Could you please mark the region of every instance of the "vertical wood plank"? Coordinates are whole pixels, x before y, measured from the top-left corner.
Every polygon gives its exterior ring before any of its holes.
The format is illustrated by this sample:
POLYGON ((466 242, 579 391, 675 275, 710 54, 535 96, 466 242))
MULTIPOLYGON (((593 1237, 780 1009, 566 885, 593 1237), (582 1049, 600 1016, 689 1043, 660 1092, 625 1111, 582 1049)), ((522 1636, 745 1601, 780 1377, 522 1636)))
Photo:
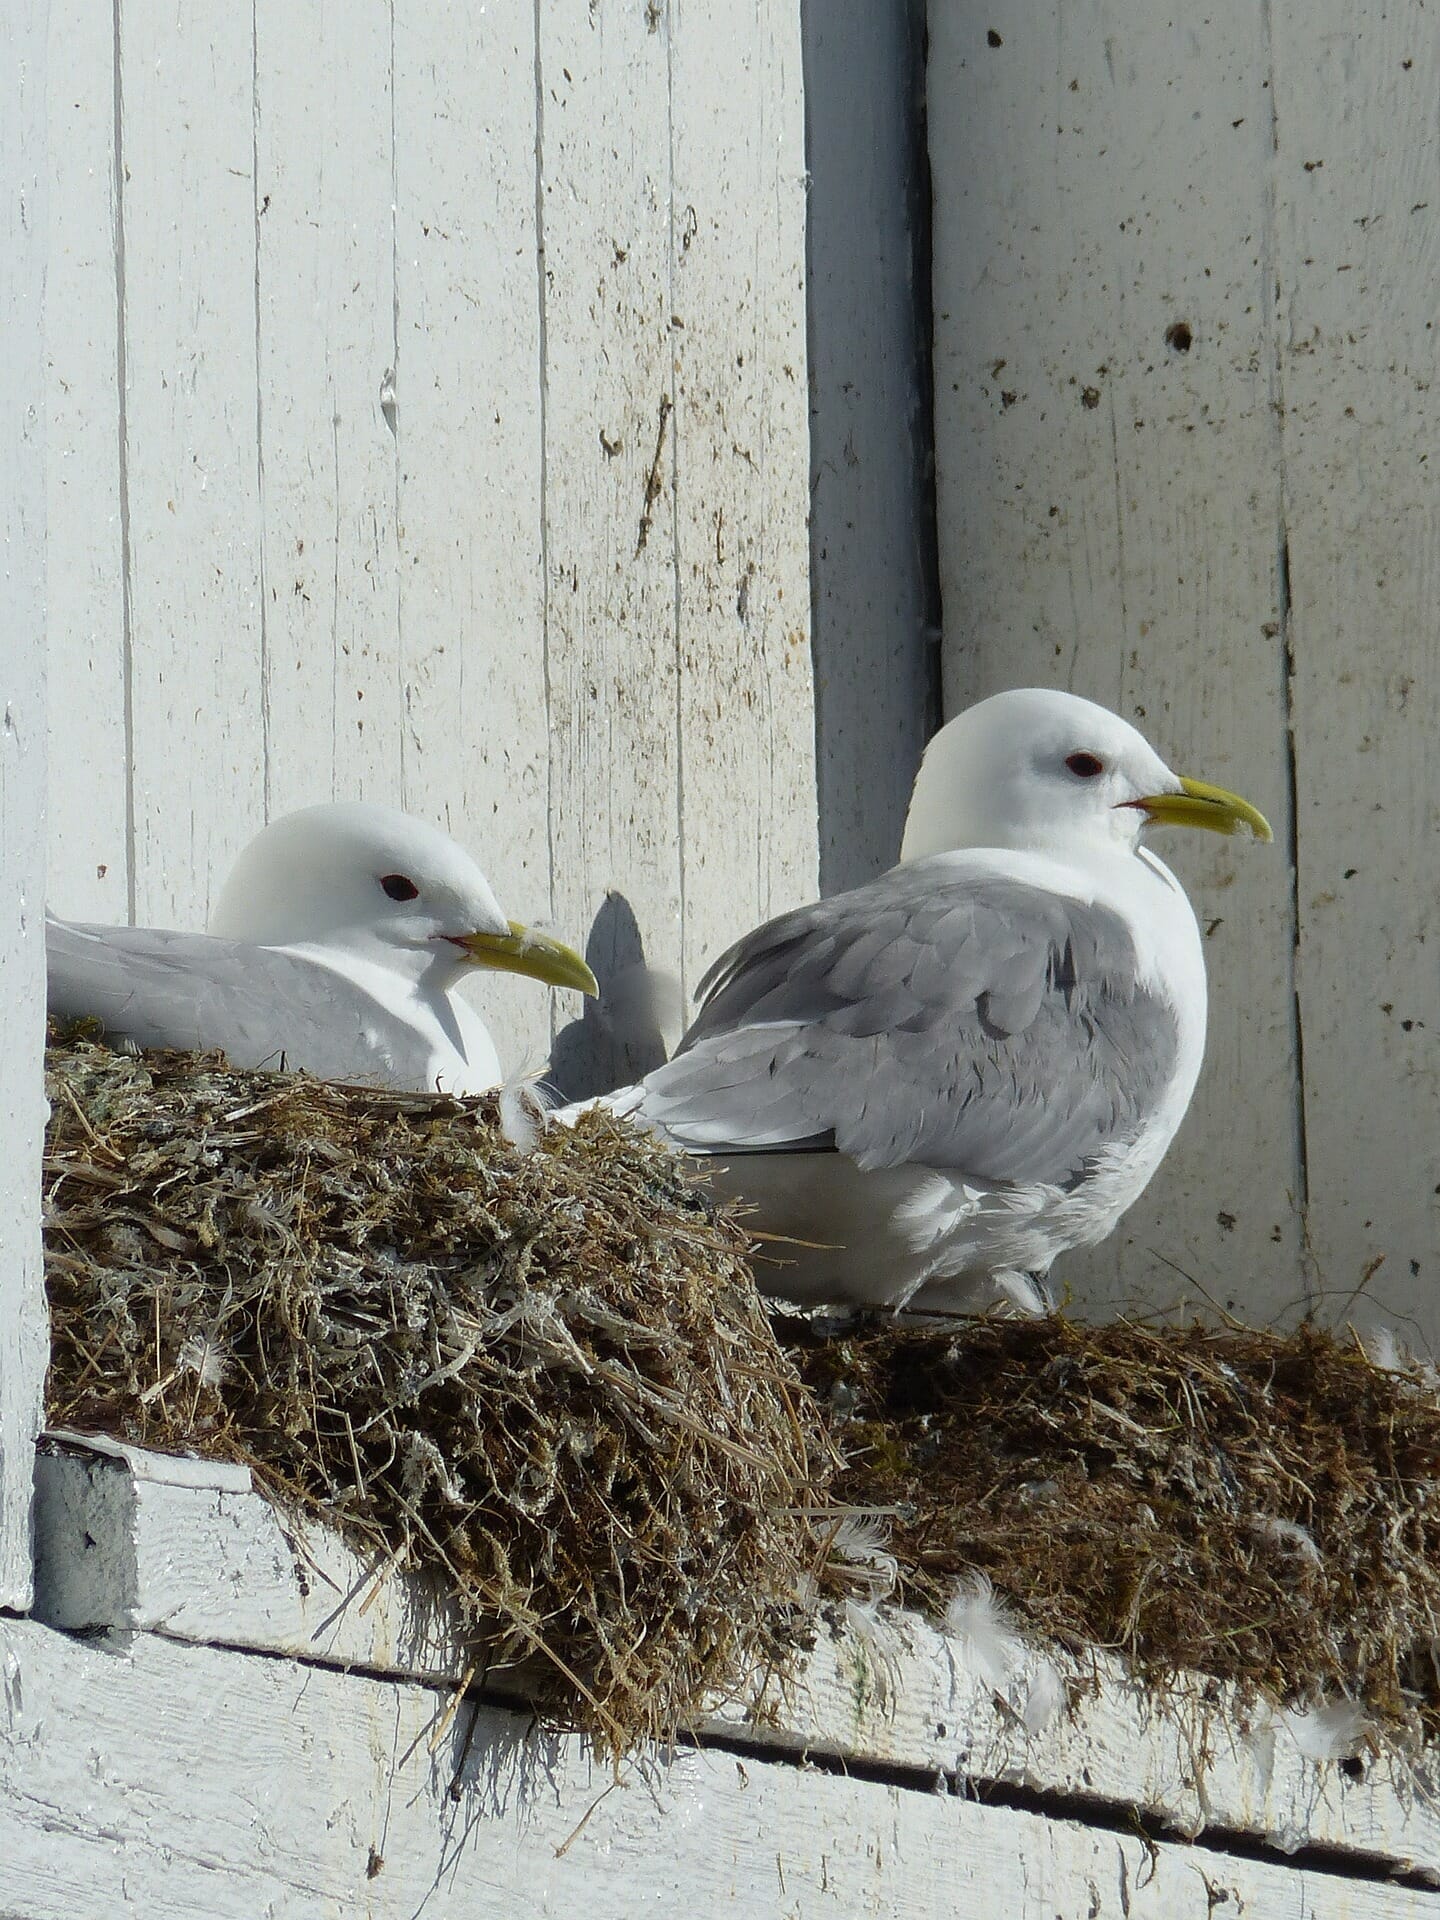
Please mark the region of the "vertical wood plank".
POLYGON ((682 952, 675 551, 669 76, 665 7, 644 0, 549 0, 538 10, 539 186, 543 329, 545 648, 550 749, 550 826, 555 920, 581 941, 614 892, 606 917, 640 930, 646 962, 678 973, 682 952))
POLYGON ((806 145, 809 174, 807 252, 811 418, 811 556, 821 884, 827 893, 862 883, 894 864, 914 776, 926 740, 938 722, 939 630, 934 563, 933 448, 929 376, 929 190, 922 111, 925 20, 924 0, 877 7, 872 0, 802 0, 806 145))
POLYGON ((1312 9, 1287 1, 1273 12, 1285 536, 1288 548, 1299 863, 1299 977, 1311 1244, 1328 1311, 1340 1316, 1384 1319, 1440 1348, 1440 822, 1440 632, 1435 613, 1440 564, 1440 436, 1436 429, 1437 315, 1434 291, 1440 263, 1440 47, 1429 15, 1365 3, 1318 21, 1312 9))
POLYGON ((264 590, 263 702, 267 817, 324 799, 398 799, 401 701, 394 642, 397 602, 395 442, 381 400, 394 359, 393 110, 391 90, 392 13, 386 0, 356 0, 342 9, 325 0, 257 0, 254 14, 259 423, 259 502, 264 590))
POLYGON ((729 9, 674 0, 669 15, 673 188, 676 533, 684 982, 691 987, 711 960, 751 925, 814 894, 817 881, 815 761, 807 544, 808 454, 805 316, 803 115, 798 4, 729 9))
POLYGON ((1207 935, 1212 1007, 1207 1065, 1191 1113, 1160 1174, 1108 1243, 1057 1268, 1056 1279, 1090 1304, 1206 1296, 1254 1316, 1303 1301, 1298 1095, 1293 1053, 1293 882, 1286 868, 1289 777, 1278 557, 1281 535, 1279 444, 1273 409, 1273 235, 1267 184, 1272 134, 1264 13, 1230 0, 1197 23, 1095 0, 1077 7, 976 9, 948 0, 931 8, 930 118, 935 187, 937 461, 948 711, 1008 684, 1067 685, 1133 718, 1178 769, 1237 787, 1272 816, 1280 845, 1271 851, 1172 835, 1160 850, 1189 888, 1207 935))
MULTIPOLYGON (((541 333, 536 237, 535 9, 529 0, 501 0, 459 12, 438 0, 397 14, 395 45, 397 264, 394 424, 399 456, 398 676, 403 685, 401 790, 406 805, 446 826, 471 848, 513 918, 544 921, 551 916, 542 545, 541 333)), ((506 1068, 539 1064, 548 1053, 551 1006, 534 983, 486 975, 471 994, 491 1024, 506 1068)), ((583 937, 583 925, 566 921, 566 934, 583 937)))
POLYGON ((203 926, 212 894, 234 854, 262 823, 264 795, 264 653, 258 484, 257 305, 253 22, 249 8, 191 10, 164 0, 120 0, 120 123, 125 485, 128 499, 135 908, 141 922, 203 926))
POLYGON ((53 0, 50 11, 51 126, 50 204, 53 235, 47 278, 46 377, 48 457, 48 539, 63 562, 52 569, 47 583, 50 763, 53 773, 48 794, 50 901, 57 912, 121 924, 129 918, 127 663, 120 474, 114 34, 113 11, 79 0, 53 0))
POLYGON ((48 1342, 41 1275, 39 1185, 45 1107, 42 1072, 44 1023, 43 920, 45 885, 45 681, 46 495, 43 322, 49 233, 47 123, 47 6, 44 0, 17 0, 0 15, 0 251, 7 268, 0 280, 0 333, 6 342, 7 376, 0 391, 0 629, 6 637, 0 660, 0 876, 0 1111, 4 1116, 5 1149, 0 1169, 0 1608, 25 1609, 31 1600, 30 1514, 34 1437, 39 1428, 48 1342))

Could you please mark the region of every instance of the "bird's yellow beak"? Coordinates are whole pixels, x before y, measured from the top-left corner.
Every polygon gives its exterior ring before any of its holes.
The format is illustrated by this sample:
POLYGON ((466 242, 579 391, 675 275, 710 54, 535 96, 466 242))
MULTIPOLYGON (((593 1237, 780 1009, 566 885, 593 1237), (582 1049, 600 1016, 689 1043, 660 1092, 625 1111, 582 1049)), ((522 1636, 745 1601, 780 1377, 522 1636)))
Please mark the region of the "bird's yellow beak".
POLYGON ((1223 834, 1234 834, 1247 828, 1256 840, 1267 843, 1273 840, 1273 833, 1265 817, 1251 804, 1227 790, 1188 778, 1181 778, 1181 792, 1160 794, 1125 803, 1143 811, 1148 821, 1158 824, 1201 828, 1223 834))
POLYGON ((550 936, 511 920, 508 934, 475 933, 452 937, 477 966, 520 974, 551 986, 570 988, 596 997, 599 983, 579 953, 550 936))

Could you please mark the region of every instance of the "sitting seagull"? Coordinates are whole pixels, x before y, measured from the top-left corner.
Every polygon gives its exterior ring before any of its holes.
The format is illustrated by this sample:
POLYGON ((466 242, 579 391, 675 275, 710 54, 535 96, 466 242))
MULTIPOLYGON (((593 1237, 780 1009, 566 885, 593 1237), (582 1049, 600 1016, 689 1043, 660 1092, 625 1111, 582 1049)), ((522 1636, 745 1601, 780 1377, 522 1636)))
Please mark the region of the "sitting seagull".
POLYGON ((948 723, 930 743, 913 791, 900 864, 872 883, 773 919, 731 947, 701 981, 701 1009, 672 1060, 606 1102, 706 1164, 723 1196, 751 1204, 764 1289, 798 1302, 954 1310, 978 1304, 987 1282, 1034 1311, 1044 1304, 1043 1279, 1058 1253, 1103 1239, 1150 1181, 1187 1109, 1203 1060, 1207 986, 1199 928, 1182 888, 1141 837, 1155 823, 1272 836, 1263 816, 1234 794, 1174 775, 1135 729, 1102 707, 1063 692, 1027 689, 997 694, 948 723))
POLYGON ((581 957, 555 939, 507 920, 478 866, 448 835, 395 809, 364 802, 306 808, 272 822, 243 850, 225 884, 207 934, 47 921, 48 1003, 52 1015, 96 1018, 108 1034, 142 1048, 223 1049, 235 1066, 304 1069, 318 1077, 416 1090, 476 1093, 499 1084, 503 1074, 484 1021, 452 990, 473 967, 510 971, 593 995, 597 982, 581 957))

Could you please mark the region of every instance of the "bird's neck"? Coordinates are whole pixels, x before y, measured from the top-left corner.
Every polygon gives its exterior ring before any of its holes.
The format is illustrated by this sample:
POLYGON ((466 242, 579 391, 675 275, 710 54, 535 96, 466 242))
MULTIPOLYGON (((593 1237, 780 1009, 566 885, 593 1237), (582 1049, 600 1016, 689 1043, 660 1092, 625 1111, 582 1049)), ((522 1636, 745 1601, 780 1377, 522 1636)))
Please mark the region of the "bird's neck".
POLYGON ((483 1019, 458 996, 452 999, 449 991, 466 971, 466 963, 442 953, 414 953, 386 948, 382 958, 347 945, 317 941, 288 944, 280 950, 303 957, 343 978, 379 1002, 402 1014, 428 1034, 435 1053, 431 1064, 445 1091, 460 1093, 483 1091, 499 1083, 502 1076, 493 1043, 483 1019), (413 959, 414 966, 398 964, 413 959))
POLYGON ((434 1007, 443 1003, 465 969, 464 960, 437 949, 406 949, 347 936, 285 943, 277 948, 303 957, 334 972, 389 1004, 401 999, 434 1007))

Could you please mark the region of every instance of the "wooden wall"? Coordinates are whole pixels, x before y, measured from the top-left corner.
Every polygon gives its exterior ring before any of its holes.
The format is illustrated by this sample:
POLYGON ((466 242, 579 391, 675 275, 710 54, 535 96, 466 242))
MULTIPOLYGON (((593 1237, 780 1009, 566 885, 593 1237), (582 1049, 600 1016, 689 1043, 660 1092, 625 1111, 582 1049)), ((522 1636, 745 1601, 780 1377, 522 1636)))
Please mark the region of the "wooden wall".
MULTIPOLYGON (((454 11, 433 0, 174 11, 125 0, 112 13, 54 0, 49 512, 51 524, 51 898, 62 912, 199 925, 225 863, 269 813, 336 793, 387 797, 447 823, 478 852, 512 913, 554 921, 612 973, 643 956, 691 981, 722 940, 815 886, 814 752, 805 531, 804 163, 798 14, 600 0, 454 11)), ((1246 790, 1277 820, 1278 849, 1171 845, 1209 931, 1214 1003, 1209 1068, 1178 1149, 1120 1239, 1069 1274, 1088 1298, 1208 1294, 1254 1312, 1367 1297, 1438 1332, 1436 908, 1440 817, 1427 756, 1440 705, 1428 587, 1440 549, 1429 471, 1440 52, 1417 9, 1362 6, 1320 34, 1308 9, 1226 4, 1199 22, 1095 0, 1066 10, 934 0, 929 98, 935 195, 938 480, 950 706, 1008 683, 1058 680, 1134 714, 1175 763, 1246 790)), ((914 508, 898 489, 885 565, 848 567, 845 504, 832 511, 826 619, 854 621, 863 579, 904 578, 912 627, 924 594, 900 564, 914 508)), ((525 983, 486 984, 512 1061, 549 1050, 550 1012, 525 983)), ((817 505, 869 457, 834 401, 817 446, 817 505)), ((875 865, 882 820, 827 827, 832 882, 875 865)), ((914 752, 915 651, 895 665, 895 766, 914 752)), ((811 69, 859 73, 847 31, 820 23, 811 69)), ((844 672, 833 681, 834 769, 847 766, 844 672)), ((592 1016, 567 1049, 581 1081, 601 1023, 592 1016)), ((811 117, 830 192, 842 146, 811 117)), ((886 406, 860 394, 856 418, 873 438, 886 406)))
POLYGON ((5 1147, 0 1159, 0 1609, 26 1607, 31 1597, 30 1513, 34 1434, 38 1427, 48 1339, 40 1282, 40 1157, 46 1108, 42 1089, 45 748, 45 419, 36 398, 43 386, 43 306, 47 241, 46 195, 45 0, 18 0, 0 16, 0 336, 6 341, 7 377, 0 389, 0 693, 0 1119, 5 1147))
MULTIPOLYGON (((230 858, 270 814, 331 796, 387 799, 445 824, 477 854, 508 910, 588 942, 601 977, 643 957, 691 982, 735 931, 814 892, 817 851, 808 584, 803 125, 798 6, 701 6, 682 0, 507 0, 458 9, 439 0, 257 0, 254 8, 54 0, 50 518, 56 573, 51 604, 51 899, 58 910, 99 919, 200 926, 230 858)), ((549 1052, 550 1012, 528 982, 483 983, 508 1063, 549 1052)))
POLYGON ((1133 716, 1177 768, 1239 788, 1273 818, 1277 847, 1166 840, 1208 932, 1213 1023, 1205 1078, 1174 1152, 1116 1241, 1064 1269, 1083 1298, 1212 1299, 1254 1316, 1316 1304, 1333 1319, 1374 1315, 1440 1340, 1440 789, 1432 744, 1440 731, 1440 645, 1433 590, 1440 559, 1435 283, 1440 230, 1440 36, 1420 6, 1222 3, 1194 16, 1152 3, 932 0, 929 104, 935 192, 937 460, 948 705, 1027 681, 1068 686, 1133 716))
POLYGON ((924 117, 925 0, 801 0, 808 169, 807 268, 811 395, 811 546, 821 883, 827 895, 870 880, 896 861, 915 770, 939 711, 939 615, 934 540, 933 459, 929 373, 929 219, 924 117))

